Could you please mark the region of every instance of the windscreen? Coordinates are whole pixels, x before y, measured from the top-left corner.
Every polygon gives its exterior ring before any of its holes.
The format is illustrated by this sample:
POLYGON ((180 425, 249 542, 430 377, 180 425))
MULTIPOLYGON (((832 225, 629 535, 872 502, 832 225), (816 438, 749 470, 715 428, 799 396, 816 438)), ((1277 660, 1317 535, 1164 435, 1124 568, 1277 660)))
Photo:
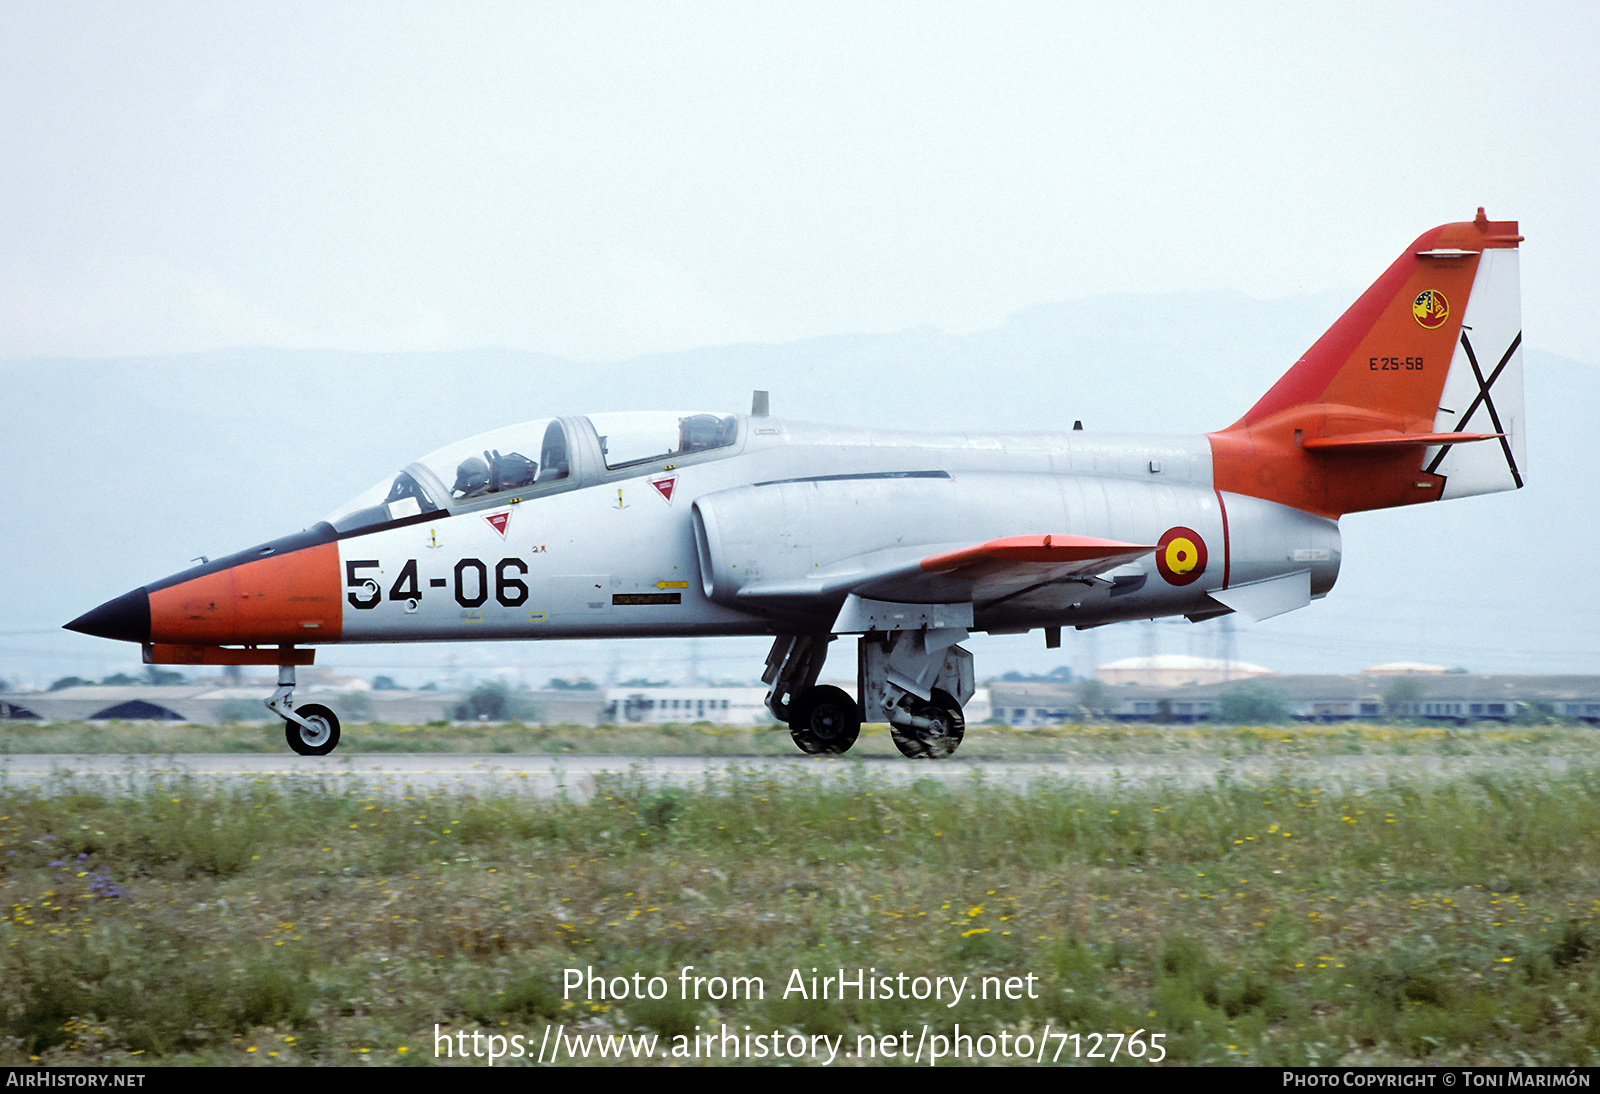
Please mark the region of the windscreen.
POLYGON ((345 532, 441 510, 449 510, 483 499, 509 500, 522 492, 567 479, 572 469, 566 432, 557 419, 543 419, 495 430, 441 448, 380 481, 325 519, 338 531, 345 532))

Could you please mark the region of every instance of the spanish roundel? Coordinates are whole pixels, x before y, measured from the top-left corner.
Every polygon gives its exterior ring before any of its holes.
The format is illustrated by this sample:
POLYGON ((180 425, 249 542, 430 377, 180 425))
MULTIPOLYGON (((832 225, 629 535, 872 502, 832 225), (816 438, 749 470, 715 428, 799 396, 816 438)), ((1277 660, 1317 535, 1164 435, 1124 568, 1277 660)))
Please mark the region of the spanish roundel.
POLYGON ((1159 539, 1155 556, 1158 571, 1164 580, 1175 586, 1187 585, 1198 579, 1205 571, 1208 555, 1204 540, 1198 532, 1184 526, 1176 526, 1166 531, 1159 539))

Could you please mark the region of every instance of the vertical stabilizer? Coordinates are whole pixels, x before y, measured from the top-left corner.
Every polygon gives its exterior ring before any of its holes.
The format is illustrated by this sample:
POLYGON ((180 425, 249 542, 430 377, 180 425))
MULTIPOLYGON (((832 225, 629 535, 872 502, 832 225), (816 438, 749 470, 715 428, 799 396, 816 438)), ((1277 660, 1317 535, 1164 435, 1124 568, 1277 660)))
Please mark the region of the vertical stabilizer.
POLYGON ((1267 499, 1326 516, 1520 487, 1524 460, 1516 222, 1490 222, 1480 208, 1476 220, 1445 225, 1423 234, 1237 423, 1210 436, 1217 489, 1267 499))
POLYGON ((1497 248, 1483 253, 1433 427, 1438 433, 1483 432, 1502 434, 1492 442, 1445 445, 1429 449, 1424 458, 1424 471, 1444 477, 1443 499, 1517 489, 1523 485, 1525 449, 1518 250, 1497 248))

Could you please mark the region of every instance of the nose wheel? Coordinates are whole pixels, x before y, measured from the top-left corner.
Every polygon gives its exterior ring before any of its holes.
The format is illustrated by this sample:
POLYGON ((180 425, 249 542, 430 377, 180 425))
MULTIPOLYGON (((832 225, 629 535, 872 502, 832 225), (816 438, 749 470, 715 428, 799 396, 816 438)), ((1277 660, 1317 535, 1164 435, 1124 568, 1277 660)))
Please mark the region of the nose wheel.
POLYGON ((294 665, 280 665, 278 687, 271 698, 266 701, 267 708, 285 721, 286 740, 291 750, 300 755, 315 756, 327 755, 337 747, 340 737, 340 723, 333 711, 322 705, 308 704, 295 708, 291 694, 296 683, 294 665))
POLYGON ((290 748, 299 755, 314 756, 328 755, 337 747, 340 737, 340 723, 333 711, 326 707, 316 704, 308 704, 296 710, 301 722, 290 720, 285 723, 286 740, 290 748))

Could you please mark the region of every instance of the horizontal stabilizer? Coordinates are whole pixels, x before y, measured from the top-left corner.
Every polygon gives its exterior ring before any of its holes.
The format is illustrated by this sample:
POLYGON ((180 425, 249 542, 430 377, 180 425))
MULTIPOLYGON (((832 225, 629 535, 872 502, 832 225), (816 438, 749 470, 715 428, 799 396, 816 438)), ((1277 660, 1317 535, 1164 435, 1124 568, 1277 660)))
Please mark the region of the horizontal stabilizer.
POLYGON ((1377 431, 1368 433, 1352 434, 1307 439, 1303 443, 1304 449, 1335 452, 1342 451, 1357 451, 1406 447, 1425 447, 1463 443, 1502 438, 1504 433, 1404 433, 1397 431, 1377 431))
POLYGON ((1309 605, 1311 598, 1310 570, 1301 571, 1255 583, 1210 592, 1210 597, 1252 620, 1257 622, 1309 605))

